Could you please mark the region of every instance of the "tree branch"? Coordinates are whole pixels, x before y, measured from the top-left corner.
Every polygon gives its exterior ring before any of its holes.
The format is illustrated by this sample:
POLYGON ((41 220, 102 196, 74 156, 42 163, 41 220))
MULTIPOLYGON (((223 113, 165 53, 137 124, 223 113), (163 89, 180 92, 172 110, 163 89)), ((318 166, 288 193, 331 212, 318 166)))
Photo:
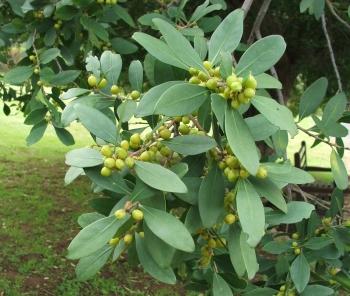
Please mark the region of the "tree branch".
POLYGON ((333 66, 337 81, 338 85, 338 91, 342 92, 343 91, 341 79, 338 68, 336 62, 334 53, 330 38, 329 33, 328 35, 326 20, 324 13, 321 17, 322 27, 323 31, 327 41, 327 44, 331 60, 333 66))
POLYGON ((329 6, 330 11, 337 20, 341 23, 348 29, 350 30, 350 24, 349 24, 343 19, 339 16, 335 10, 335 9, 331 1, 329 0, 326 1, 328 8, 329 6))
POLYGON ((241 9, 245 10, 244 11, 244 15, 246 16, 250 9, 252 4, 255 1, 253 0, 245 0, 243 4, 242 5, 241 9))
POLYGON ((251 32, 248 39, 247 43, 250 44, 253 42, 255 32, 260 31, 260 28, 263 20, 268 10, 270 4, 272 0, 264 0, 264 1, 261 6, 258 13, 253 25, 251 32))

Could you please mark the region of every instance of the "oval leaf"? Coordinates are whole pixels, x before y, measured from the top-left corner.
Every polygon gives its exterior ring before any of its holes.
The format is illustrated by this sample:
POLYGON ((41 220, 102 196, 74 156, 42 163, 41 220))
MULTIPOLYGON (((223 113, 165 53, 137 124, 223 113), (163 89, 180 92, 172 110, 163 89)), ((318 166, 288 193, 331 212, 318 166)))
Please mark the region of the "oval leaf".
POLYGON ((330 163, 333 176, 336 184, 339 189, 344 190, 348 188, 349 181, 348 180, 348 175, 343 161, 336 151, 332 150, 330 158, 330 163))
POLYGON ((212 138, 207 136, 197 135, 187 135, 183 136, 179 136, 168 140, 162 141, 162 143, 169 147, 172 150, 178 153, 185 155, 194 155, 202 153, 207 151, 217 146, 216 141, 212 138))
POLYGON ((97 166, 103 163, 103 158, 100 152, 94 149, 88 148, 78 148, 80 149, 75 149, 70 151, 66 154, 66 158, 65 163, 68 165, 83 168, 88 167, 92 167, 97 166))

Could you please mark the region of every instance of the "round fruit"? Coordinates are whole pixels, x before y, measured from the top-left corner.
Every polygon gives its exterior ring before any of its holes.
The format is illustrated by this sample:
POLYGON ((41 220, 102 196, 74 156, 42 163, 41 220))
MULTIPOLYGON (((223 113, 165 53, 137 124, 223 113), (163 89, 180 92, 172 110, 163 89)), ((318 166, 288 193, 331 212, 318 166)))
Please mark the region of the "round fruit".
POLYGON ((292 247, 294 248, 298 247, 298 243, 296 242, 292 242, 292 247))
POLYGON ((246 88, 244 91, 244 96, 248 98, 251 98, 255 96, 255 90, 251 88, 246 88))
POLYGON ((186 124, 190 123, 190 118, 187 116, 183 116, 182 119, 182 123, 186 124))
POLYGON ((88 78, 88 83, 90 87, 95 87, 97 84, 97 79, 94 75, 90 75, 88 78))
POLYGON ((139 232, 139 236, 142 238, 144 238, 144 232, 139 232))
POLYGON ((115 238, 113 238, 109 240, 109 244, 113 246, 117 245, 118 244, 120 239, 117 237, 115 238))
POLYGON ((130 234, 126 234, 124 237, 124 243, 127 245, 131 244, 133 240, 133 236, 130 234))
POLYGON ((190 130, 190 127, 189 129, 188 125, 181 123, 180 124, 180 125, 178 129, 179 131, 182 135, 186 135, 189 134, 190 130))
POLYGON ((244 170, 246 169, 241 169, 239 173, 240 177, 244 179, 248 178, 249 174, 248 171, 244 170))
POLYGON ((298 255, 301 253, 301 249, 299 248, 295 248, 294 251, 295 254, 298 255))
POLYGON ((37 68, 35 68, 34 71, 35 74, 39 74, 40 70, 37 68))
POLYGON ((57 23, 55 23, 54 26, 55 29, 58 30, 60 29, 60 25, 57 23))
POLYGON ((292 235, 292 239, 297 240, 300 238, 299 234, 297 233, 293 233, 292 235))
POLYGON ((143 151, 145 152, 142 152, 140 156, 140 160, 145 161, 146 161, 146 162, 150 160, 150 155, 148 151, 143 151))
POLYGON ((139 221, 143 220, 144 215, 142 211, 138 209, 136 209, 132 211, 132 217, 135 221, 139 221))
POLYGON ((113 95, 117 95, 118 94, 120 90, 118 86, 116 85, 112 85, 110 90, 113 95))
POLYGON ((126 211, 123 209, 119 209, 115 211, 114 216, 117 217, 115 218, 119 220, 124 218, 126 215, 126 211))
POLYGON ((216 77, 220 77, 221 76, 220 73, 220 67, 216 67, 214 70, 214 74, 216 77))
POLYGON ((171 131, 167 128, 162 129, 159 133, 160 137, 165 140, 169 139, 171 136, 171 131))
POLYGON ((211 90, 215 90, 217 86, 217 80, 213 78, 209 79, 206 83, 206 87, 211 90))
POLYGON ((110 147, 111 146, 105 145, 103 147, 102 145, 101 151, 100 151, 103 156, 108 157, 112 156, 113 153, 110 147))
POLYGON ((231 224, 235 223, 236 219, 235 215, 233 214, 227 214, 224 219, 224 222, 227 224, 231 224))
POLYGON ((189 71, 190 75, 195 76, 193 75, 197 75, 198 71, 199 72, 196 68, 190 67, 188 71, 189 71))
POLYGON ((102 176, 107 177, 111 175, 112 173, 112 172, 109 168, 105 167, 104 166, 101 170, 101 172, 100 172, 102 176))
POLYGON ((125 162, 121 159, 116 159, 115 162, 115 166, 118 170, 122 170, 125 166, 125 162))
POLYGON ((234 156, 228 156, 225 161, 228 167, 229 166, 231 168, 237 168, 239 164, 237 158, 234 156))
POLYGON ((120 147, 126 150, 130 149, 129 148, 129 142, 127 140, 123 140, 122 142, 121 140, 120 147))
POLYGON ((196 76, 194 76, 189 79, 189 83, 194 84, 200 84, 201 82, 201 80, 196 76))
POLYGON ((242 85, 239 81, 235 81, 230 84, 229 85, 230 89, 234 92, 240 92, 242 89, 242 85))
POLYGON ((337 268, 333 267, 329 269, 329 273, 333 276, 335 276, 338 272, 337 268))
POLYGON ((257 85, 257 82, 253 75, 250 74, 246 79, 244 82, 244 86, 247 88, 256 89, 257 85))
POLYGON ((261 166, 258 169, 256 176, 257 177, 262 179, 266 178, 268 174, 266 168, 265 168, 261 166))
POLYGON ((134 159, 131 157, 127 157, 125 160, 125 164, 126 164, 129 169, 130 167, 130 169, 134 167, 135 163, 134 159))
POLYGON ((222 161, 221 160, 218 164, 219 168, 222 170, 226 168, 226 163, 222 161))
POLYGON ((202 71, 201 70, 198 74, 198 78, 202 81, 207 81, 209 78, 207 74, 202 71))
POLYGON ((212 63, 209 61, 205 61, 204 60, 203 65, 206 70, 210 70, 212 67, 212 63))
POLYGON ((117 154, 118 158, 122 159, 120 160, 125 160, 127 158, 128 154, 128 153, 125 149, 120 147, 117 151, 117 154))
POLYGON ((165 146, 161 148, 160 151, 161 154, 166 157, 170 156, 171 152, 171 149, 168 147, 165 146))
POLYGON ((104 78, 102 78, 99 83, 98 86, 98 88, 102 89, 102 88, 106 87, 108 83, 106 79, 104 78))
POLYGON ((212 239, 209 239, 208 243, 208 247, 213 248, 215 248, 217 245, 215 240, 211 238, 212 239))
POLYGON ((286 290, 286 286, 284 285, 282 285, 279 290, 283 292, 284 291, 286 290))
POLYGON ((43 86, 44 82, 43 84, 43 81, 39 80, 37 83, 38 86, 43 86))
POLYGON ((115 166, 115 160, 112 158, 106 158, 104 161, 104 166, 110 169, 114 168, 115 166))
POLYGON ((30 61, 34 62, 36 60, 36 56, 34 55, 30 55, 29 58, 30 61))
POLYGON ((230 182, 235 182, 237 180, 238 176, 239 175, 235 173, 235 170, 231 169, 230 168, 227 172, 227 177, 230 182))
POLYGON ((231 107, 235 109, 238 109, 240 105, 240 102, 236 100, 232 100, 231 103, 231 107))
POLYGON ((137 100, 140 96, 140 92, 136 90, 132 91, 130 95, 132 96, 130 97, 134 100, 137 100))
POLYGON ((135 145, 139 146, 141 142, 141 138, 139 133, 137 133, 133 134, 130 138, 130 143, 134 144, 135 145))

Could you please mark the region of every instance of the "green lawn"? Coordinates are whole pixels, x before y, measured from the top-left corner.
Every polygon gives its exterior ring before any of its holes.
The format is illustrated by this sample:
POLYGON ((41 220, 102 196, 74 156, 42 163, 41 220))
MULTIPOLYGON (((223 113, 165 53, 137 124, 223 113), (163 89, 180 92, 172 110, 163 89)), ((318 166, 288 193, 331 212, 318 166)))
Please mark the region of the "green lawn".
MULTIPOLYGON (((65 259, 66 249, 71 239, 78 231, 76 220, 79 215, 89 210, 88 201, 91 196, 88 182, 84 179, 80 179, 71 186, 63 187, 63 180, 66 168, 64 164, 64 153, 73 148, 63 146, 56 138, 54 131, 51 126, 46 133, 44 139, 32 147, 26 147, 25 138, 29 134, 30 127, 23 125, 23 120, 20 115, 7 117, 0 112, 0 243, 0 295, 16 296, 21 295, 82 295, 179 295, 179 293, 170 294, 174 289, 158 284, 150 279, 137 269, 130 269, 125 262, 115 264, 103 269, 102 273, 86 283, 76 282, 74 274, 74 262, 65 259)), ((329 150, 326 145, 321 145, 308 154, 310 165, 328 165, 329 150)), ((75 147, 81 147, 92 143, 88 133, 78 125, 74 125, 70 130, 77 142, 75 147)), ((289 156, 299 149, 301 140, 306 140, 309 146, 313 141, 301 133, 290 143, 289 156)))

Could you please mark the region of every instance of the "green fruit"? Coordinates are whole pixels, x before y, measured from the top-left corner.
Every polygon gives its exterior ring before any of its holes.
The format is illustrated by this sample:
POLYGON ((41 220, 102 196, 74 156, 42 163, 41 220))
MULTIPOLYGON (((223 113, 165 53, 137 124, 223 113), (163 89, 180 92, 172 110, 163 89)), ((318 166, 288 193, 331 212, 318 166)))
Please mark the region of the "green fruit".
POLYGON ((214 74, 216 77, 220 77, 221 76, 220 71, 220 67, 216 67, 214 70, 214 74))
POLYGON ((212 69, 212 63, 209 61, 205 61, 204 60, 203 65, 206 70, 208 70, 212 69))
POLYGON ((99 83, 98 86, 99 89, 101 89, 107 86, 108 83, 106 79, 104 78, 102 78, 99 83))
POLYGON ((187 116, 183 116, 182 119, 182 123, 187 124, 191 123, 190 122, 190 118, 187 116))
POLYGON ((143 220, 144 215, 142 211, 138 209, 136 209, 132 211, 132 217, 135 221, 139 221, 143 220))
POLYGON ((126 150, 130 149, 129 148, 129 142, 127 140, 123 140, 122 142, 121 140, 120 147, 126 150))
POLYGON ((171 136, 171 131, 167 128, 162 129, 159 133, 160 137, 165 140, 169 139, 171 136))
POLYGON ((295 255, 299 255, 301 253, 301 249, 300 248, 296 248, 295 247, 294 252, 295 255))
POLYGON ((209 78, 207 74, 202 71, 201 70, 198 74, 198 78, 202 81, 207 81, 209 78))
POLYGON ((245 179, 249 177, 249 175, 248 171, 244 170, 246 169, 241 169, 239 173, 239 176, 243 179, 245 179))
POLYGON ((115 162, 115 166, 118 170, 122 170, 125 166, 125 162, 121 159, 116 159, 115 162))
POLYGON ((115 166, 115 160, 112 158, 106 158, 104 161, 104 166, 110 169, 113 169, 115 166))
POLYGON ((43 86, 44 82, 43 84, 43 81, 39 80, 38 82, 37 80, 37 85, 39 86, 43 86))
POLYGON ((224 219, 224 221, 225 223, 230 225, 235 223, 236 222, 236 218, 234 214, 227 214, 224 219))
POLYGON ((37 68, 35 68, 34 71, 35 74, 39 74, 40 70, 37 68))
POLYGON ((134 167, 135 163, 135 160, 131 157, 127 157, 125 160, 125 164, 126 164, 129 169, 130 167, 130 169, 134 167))
POLYGON ((217 86, 217 80, 213 78, 209 79, 206 83, 206 87, 211 90, 215 90, 217 86))
POLYGON ((265 167, 261 166, 258 169, 256 176, 257 177, 263 179, 267 177, 268 173, 265 167))
POLYGON ((194 84, 200 84, 201 80, 196 76, 194 76, 189 79, 189 83, 194 84))
POLYGON ((29 58, 30 61, 34 62, 36 60, 36 56, 34 55, 30 55, 29 58))
POLYGON ((255 90, 251 88, 246 88, 244 91, 244 96, 248 98, 251 98, 255 96, 255 90))
POLYGON ((297 233, 293 233, 292 235, 292 239, 297 240, 300 238, 299 234, 297 233))
POLYGON ((256 89, 257 85, 257 82, 253 75, 250 74, 246 79, 244 82, 244 86, 247 88, 256 89))
POLYGON ((161 154, 166 157, 170 156, 171 152, 172 152, 171 149, 165 146, 161 148, 160 151, 161 154))
POLYGON ((234 156, 228 156, 225 161, 228 167, 229 166, 231 168, 237 168, 239 165, 238 159, 234 156))
POLYGON ((130 144, 133 144, 139 146, 141 143, 141 138, 139 133, 137 133, 133 134, 130 138, 130 144))
POLYGON ((126 159, 128 155, 127 149, 126 151, 125 149, 120 147, 117 151, 117 155, 119 159, 120 158, 122 160, 126 159))
POLYGON ((134 100, 137 100, 140 96, 140 92, 136 90, 132 91, 130 95, 132 96, 130 97, 134 100))
POLYGON ((113 153, 112 150, 109 145, 104 145, 103 147, 102 145, 101 151, 100 151, 103 156, 108 157, 112 156, 113 153))
POLYGON ((60 25, 57 23, 55 23, 54 26, 55 29, 58 30, 60 29, 60 25))
POLYGON ((208 247, 213 248, 215 248, 217 246, 216 241, 212 238, 208 240, 208 247))
POLYGON ((292 247, 294 248, 298 247, 298 243, 296 242, 292 242, 292 247))
POLYGON ((227 175, 226 175, 228 179, 230 182, 234 182, 236 181, 238 177, 238 173, 237 170, 233 169, 227 168, 228 169, 227 171, 227 175))
POLYGON ((234 74, 231 75, 226 78, 226 84, 229 85, 233 83, 234 82, 236 82, 237 78, 238 77, 234 74))
POLYGON ((236 81, 228 85, 233 92, 240 92, 242 89, 242 84, 240 82, 236 81))
POLYGON ((123 240, 124 240, 125 245, 127 245, 131 244, 133 240, 133 236, 131 234, 127 234, 125 235, 123 240))
POLYGON ((102 176, 107 177, 111 175, 112 173, 112 172, 109 168, 105 167, 104 166, 101 170, 101 172, 100 172, 102 176))
POLYGON ((238 109, 240 105, 240 102, 236 100, 232 100, 231 103, 231 107, 235 109, 238 109))
POLYGON ((190 75, 195 76, 193 75, 197 75, 199 71, 195 68, 191 67, 190 67, 188 71, 189 71, 190 75))
POLYGON ((90 87, 95 87, 97 84, 97 79, 94 75, 90 75, 88 78, 88 83, 90 87))
POLYGON ((116 218, 116 219, 120 220, 124 218, 126 215, 126 211, 123 209, 119 209, 115 211, 114 215, 116 218))
POLYGON ((140 160, 145 161, 145 162, 149 161, 151 157, 150 156, 149 152, 147 151, 143 151, 145 152, 142 152, 140 156, 140 160))
POLYGON ((112 85, 110 90, 113 95, 117 95, 120 91, 120 88, 116 85, 112 85))
POLYGON ((182 123, 181 122, 179 127, 178 130, 182 135, 186 135, 189 134, 190 130, 189 126, 185 124, 182 123))

